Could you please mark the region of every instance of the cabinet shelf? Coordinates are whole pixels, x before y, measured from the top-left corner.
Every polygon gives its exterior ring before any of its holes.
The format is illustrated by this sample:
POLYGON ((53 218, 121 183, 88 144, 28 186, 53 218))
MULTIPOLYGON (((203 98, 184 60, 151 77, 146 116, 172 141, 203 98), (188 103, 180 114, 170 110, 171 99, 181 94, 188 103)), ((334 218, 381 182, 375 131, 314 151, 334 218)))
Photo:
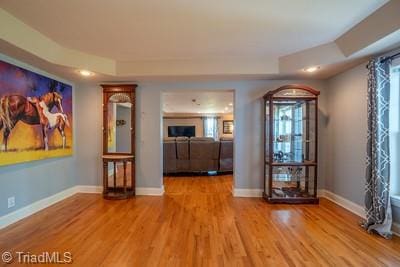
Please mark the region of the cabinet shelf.
POLYGON ((295 162, 274 162, 270 163, 269 161, 266 161, 265 164, 273 166, 317 166, 317 162, 313 161, 295 162))
POLYGON ((284 176, 280 176, 282 177, 274 177, 272 178, 273 182, 291 183, 294 182, 305 182, 310 181, 310 178, 303 177, 299 179, 286 177, 284 176))

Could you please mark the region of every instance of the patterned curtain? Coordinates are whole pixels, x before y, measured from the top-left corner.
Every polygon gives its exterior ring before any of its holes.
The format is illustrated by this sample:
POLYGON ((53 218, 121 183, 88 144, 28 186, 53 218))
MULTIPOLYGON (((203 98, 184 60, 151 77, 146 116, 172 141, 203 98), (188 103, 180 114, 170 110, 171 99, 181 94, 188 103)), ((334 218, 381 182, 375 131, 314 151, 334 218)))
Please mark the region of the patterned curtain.
POLYGON ((389 116, 390 82, 390 60, 382 61, 381 57, 370 61, 368 65, 369 74, 368 75, 368 132, 367 155, 366 184, 365 196, 366 216, 366 220, 363 224, 364 228, 371 232, 376 232, 386 238, 391 238, 391 233, 392 215, 391 211, 389 186, 390 182, 390 164, 389 141, 389 116))

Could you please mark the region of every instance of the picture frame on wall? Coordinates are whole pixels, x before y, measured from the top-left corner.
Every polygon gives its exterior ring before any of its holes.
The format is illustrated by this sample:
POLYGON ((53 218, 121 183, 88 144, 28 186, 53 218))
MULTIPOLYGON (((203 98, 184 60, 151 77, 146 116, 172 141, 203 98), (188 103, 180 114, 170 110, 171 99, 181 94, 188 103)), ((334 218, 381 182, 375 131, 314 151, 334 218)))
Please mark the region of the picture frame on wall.
POLYGON ((73 86, 65 83, 4 61, 0 60, 0 166, 9 165, 45 159, 69 156, 73 155, 73 86))
POLYGON ((223 134, 233 134, 234 125, 234 121, 232 120, 223 120, 223 134))

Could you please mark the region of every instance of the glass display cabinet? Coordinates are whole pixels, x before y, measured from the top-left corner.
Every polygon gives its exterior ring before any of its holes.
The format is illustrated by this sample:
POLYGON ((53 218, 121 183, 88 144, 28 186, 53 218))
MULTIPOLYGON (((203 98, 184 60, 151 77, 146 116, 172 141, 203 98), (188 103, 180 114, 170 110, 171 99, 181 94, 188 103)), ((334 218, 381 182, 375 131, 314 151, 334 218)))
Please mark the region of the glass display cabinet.
POLYGON ((264 136, 265 140, 264 157, 265 161, 264 172, 264 197, 268 202, 275 203, 318 203, 317 192, 317 152, 318 124, 318 99, 319 91, 304 85, 287 85, 271 91, 264 95, 264 136))

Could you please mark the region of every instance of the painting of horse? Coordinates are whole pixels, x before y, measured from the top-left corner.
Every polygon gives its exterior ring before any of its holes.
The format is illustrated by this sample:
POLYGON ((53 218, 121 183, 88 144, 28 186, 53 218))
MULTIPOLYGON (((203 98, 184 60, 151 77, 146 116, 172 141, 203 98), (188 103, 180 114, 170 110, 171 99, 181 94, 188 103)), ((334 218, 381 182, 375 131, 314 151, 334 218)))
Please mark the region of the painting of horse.
POLYGON ((73 105, 72 86, 31 71, 0 60, 0 166, 49 158, 69 156, 73 154, 73 105))

